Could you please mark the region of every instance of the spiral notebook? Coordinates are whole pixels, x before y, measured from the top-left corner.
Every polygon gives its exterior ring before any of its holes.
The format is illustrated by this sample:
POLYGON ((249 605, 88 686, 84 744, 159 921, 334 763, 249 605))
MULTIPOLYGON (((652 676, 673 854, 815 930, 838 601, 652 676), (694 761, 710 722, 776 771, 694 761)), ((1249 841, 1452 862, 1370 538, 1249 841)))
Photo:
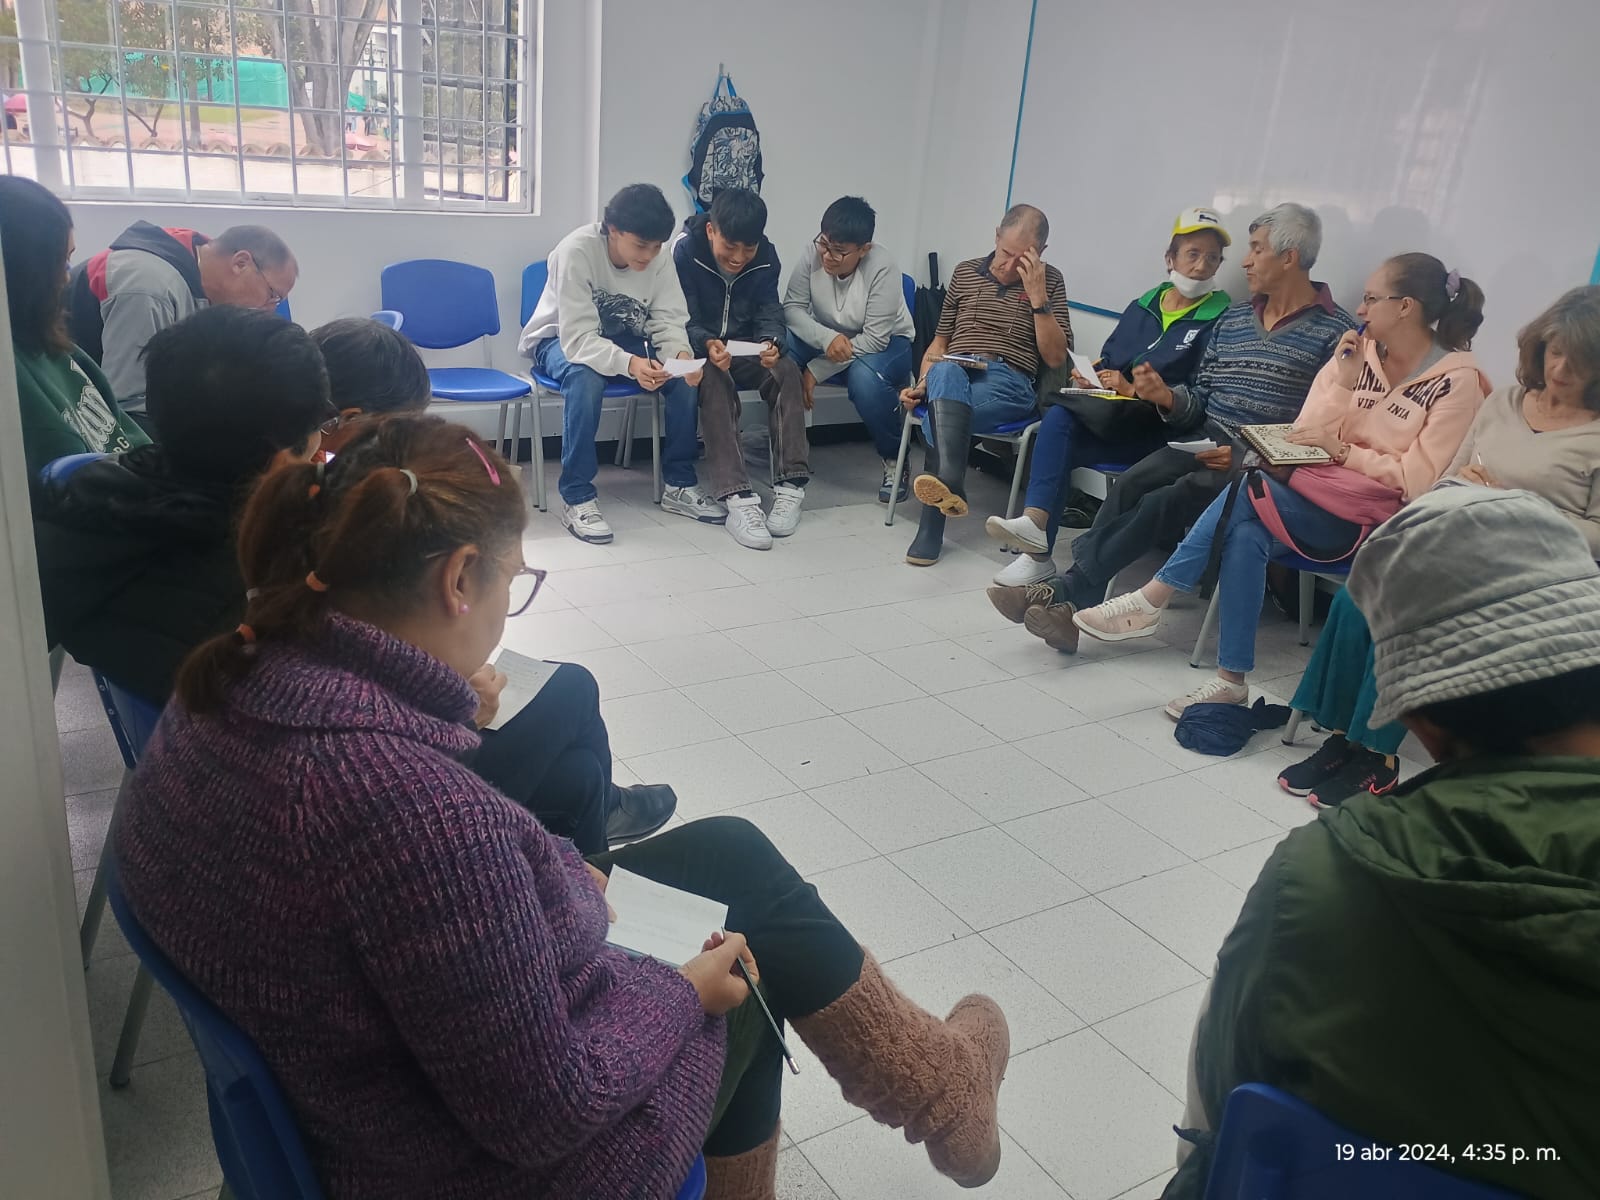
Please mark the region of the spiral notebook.
POLYGON ((1250 425, 1241 427, 1240 434, 1247 444, 1270 466, 1293 466, 1326 464, 1332 461, 1331 455, 1320 447, 1296 445, 1286 440, 1296 427, 1292 424, 1250 425))

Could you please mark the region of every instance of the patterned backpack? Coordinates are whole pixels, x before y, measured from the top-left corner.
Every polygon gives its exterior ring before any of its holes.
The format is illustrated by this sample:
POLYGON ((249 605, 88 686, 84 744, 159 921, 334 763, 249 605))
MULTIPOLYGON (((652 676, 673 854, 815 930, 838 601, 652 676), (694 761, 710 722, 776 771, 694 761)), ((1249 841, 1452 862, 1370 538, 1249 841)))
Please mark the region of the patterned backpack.
POLYGON ((759 192, 764 177, 759 133, 747 103, 738 97, 731 78, 719 64, 719 76, 711 98, 700 109, 690 147, 691 166, 683 181, 698 211, 706 211, 717 192, 732 186, 759 192))

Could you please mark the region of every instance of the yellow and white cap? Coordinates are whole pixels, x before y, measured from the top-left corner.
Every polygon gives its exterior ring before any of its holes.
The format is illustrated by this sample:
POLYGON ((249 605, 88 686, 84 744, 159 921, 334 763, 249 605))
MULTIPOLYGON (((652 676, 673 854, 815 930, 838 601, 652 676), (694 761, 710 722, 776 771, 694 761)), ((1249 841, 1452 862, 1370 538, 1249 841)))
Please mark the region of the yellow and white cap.
POLYGON ((1180 212, 1171 233, 1175 236, 1209 230, 1217 233, 1221 238, 1224 246, 1231 246, 1231 237, 1223 226, 1220 215, 1213 209, 1206 207, 1193 207, 1180 212))

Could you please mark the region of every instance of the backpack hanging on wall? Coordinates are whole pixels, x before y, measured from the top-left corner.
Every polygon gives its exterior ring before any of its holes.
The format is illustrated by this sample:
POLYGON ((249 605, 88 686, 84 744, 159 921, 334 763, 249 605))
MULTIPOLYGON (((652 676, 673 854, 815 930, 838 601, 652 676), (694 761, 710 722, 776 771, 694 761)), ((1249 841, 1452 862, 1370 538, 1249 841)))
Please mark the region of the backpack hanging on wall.
POLYGON ((707 211, 717 191, 736 186, 759 192, 764 176, 759 132, 747 103, 738 96, 724 66, 719 64, 719 75, 711 97, 700 109, 690 147, 691 166, 683 181, 698 211, 707 211))

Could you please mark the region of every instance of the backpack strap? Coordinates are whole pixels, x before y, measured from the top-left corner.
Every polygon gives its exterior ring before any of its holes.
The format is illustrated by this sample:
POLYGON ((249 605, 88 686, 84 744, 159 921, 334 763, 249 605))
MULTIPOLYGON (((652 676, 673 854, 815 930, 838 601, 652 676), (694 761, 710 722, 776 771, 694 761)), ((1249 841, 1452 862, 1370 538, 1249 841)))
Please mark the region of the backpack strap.
POLYGON ((1241 489, 1249 478, 1257 473, 1257 467, 1246 467, 1228 485, 1226 499, 1217 524, 1206 566, 1201 578, 1198 594, 1202 599, 1209 599, 1215 588, 1220 575, 1224 538, 1223 533, 1228 527, 1230 519, 1238 500, 1241 489))

